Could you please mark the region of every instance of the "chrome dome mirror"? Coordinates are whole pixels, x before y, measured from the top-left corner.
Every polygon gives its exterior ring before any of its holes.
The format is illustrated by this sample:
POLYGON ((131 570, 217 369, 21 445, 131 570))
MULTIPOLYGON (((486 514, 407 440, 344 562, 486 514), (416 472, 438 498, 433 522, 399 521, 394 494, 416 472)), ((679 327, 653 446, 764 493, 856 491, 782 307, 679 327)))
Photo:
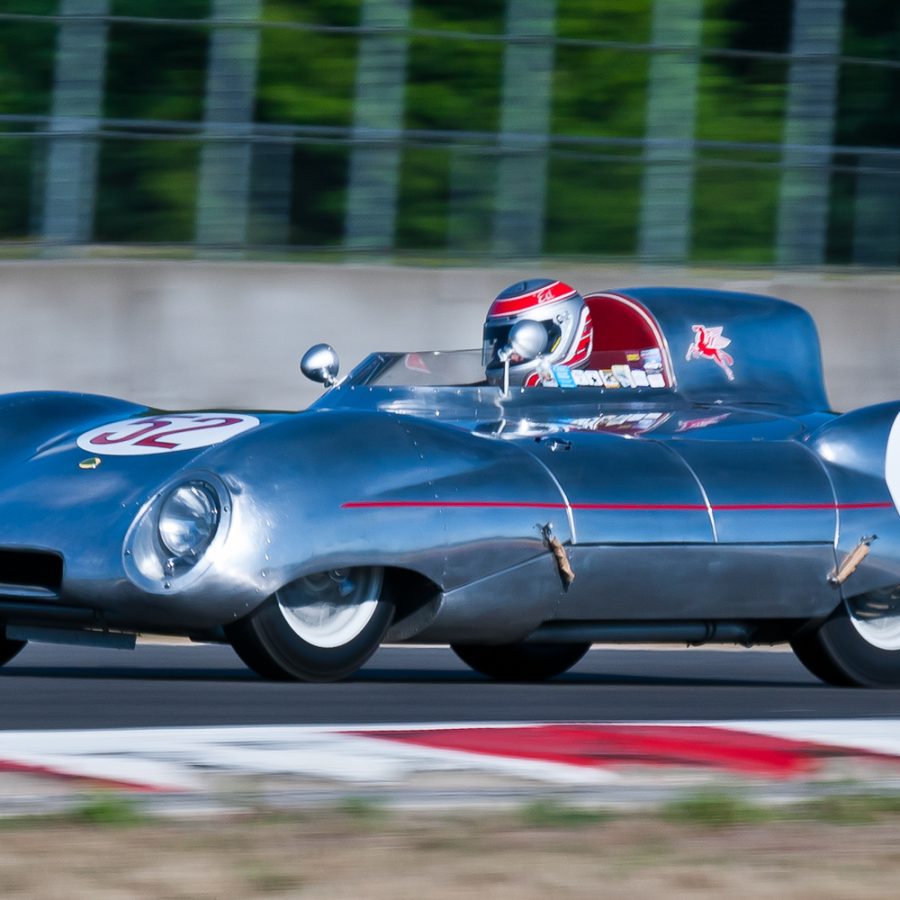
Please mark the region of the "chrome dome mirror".
POLYGON ((515 354, 525 362, 533 360, 540 356, 546 347, 547 341, 547 332, 544 326, 537 321, 525 319, 518 322, 512 327, 509 333, 508 342, 500 351, 498 356, 504 365, 504 372, 503 391, 504 395, 509 394, 509 372, 511 357, 515 354))
POLYGON ((300 362, 300 368, 304 376, 313 381, 323 384, 328 387, 333 386, 336 382, 339 369, 339 358, 333 347, 326 343, 320 343, 312 346, 304 354, 300 362))

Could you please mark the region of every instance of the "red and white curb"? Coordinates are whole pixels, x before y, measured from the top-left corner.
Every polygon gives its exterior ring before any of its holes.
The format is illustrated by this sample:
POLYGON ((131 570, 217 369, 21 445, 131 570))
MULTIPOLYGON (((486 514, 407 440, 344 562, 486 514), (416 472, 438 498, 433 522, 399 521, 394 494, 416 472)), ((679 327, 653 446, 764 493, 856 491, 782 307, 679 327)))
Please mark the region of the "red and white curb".
POLYGON ((671 774, 713 777, 726 773, 769 781, 828 780, 847 776, 900 782, 900 719, 840 720, 652 723, 547 723, 354 727, 271 726, 0 732, 0 786, 3 772, 15 772, 147 792, 202 792, 208 789, 210 776, 231 775, 291 776, 331 784, 399 787, 421 773, 457 773, 519 779, 538 784, 594 787, 662 782, 671 774))

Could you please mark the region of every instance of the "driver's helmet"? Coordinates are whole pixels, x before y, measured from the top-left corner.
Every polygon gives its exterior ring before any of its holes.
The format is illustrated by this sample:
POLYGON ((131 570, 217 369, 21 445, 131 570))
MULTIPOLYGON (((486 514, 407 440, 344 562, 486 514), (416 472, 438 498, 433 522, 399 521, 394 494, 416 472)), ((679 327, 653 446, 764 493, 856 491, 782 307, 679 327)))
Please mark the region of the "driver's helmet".
POLYGON ((593 330, 589 309, 582 296, 572 287, 560 281, 543 278, 521 281, 509 286, 496 297, 488 311, 483 334, 483 360, 488 384, 502 384, 504 366, 499 353, 507 344, 510 331, 517 322, 528 318, 542 324, 548 334, 544 351, 538 359, 524 361, 514 353, 510 358, 510 385, 534 386, 549 378, 552 365, 578 369, 586 365, 592 351, 593 330))

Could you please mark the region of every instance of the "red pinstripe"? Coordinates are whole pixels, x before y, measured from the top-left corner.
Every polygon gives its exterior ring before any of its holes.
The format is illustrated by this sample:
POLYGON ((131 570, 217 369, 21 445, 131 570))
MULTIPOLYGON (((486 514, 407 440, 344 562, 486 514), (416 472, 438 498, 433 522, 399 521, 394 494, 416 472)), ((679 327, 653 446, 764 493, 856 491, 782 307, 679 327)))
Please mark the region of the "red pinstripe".
MULTIPOLYGON (((468 508, 475 509, 496 508, 500 509, 519 508, 565 509, 566 505, 562 503, 519 501, 494 501, 386 500, 382 501, 349 501, 342 504, 341 509, 408 508, 468 508)), ((863 502, 838 504, 813 503, 743 504, 713 504, 710 508, 714 511, 812 511, 823 510, 830 511, 893 508, 892 502, 863 502)), ((592 511, 708 511, 705 504, 594 503, 571 503, 573 510, 592 511)))

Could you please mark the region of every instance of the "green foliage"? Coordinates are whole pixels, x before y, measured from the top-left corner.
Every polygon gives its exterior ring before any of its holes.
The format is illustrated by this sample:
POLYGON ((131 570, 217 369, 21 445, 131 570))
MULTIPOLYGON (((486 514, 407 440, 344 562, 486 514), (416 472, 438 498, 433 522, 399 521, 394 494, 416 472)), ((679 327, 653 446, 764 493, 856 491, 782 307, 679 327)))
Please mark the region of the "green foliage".
MULTIPOLYGON (((96 240, 113 243, 190 241, 193 236, 199 147, 191 142, 108 139, 101 143, 98 174, 99 189, 95 209, 94 233, 96 240)), ((208 44, 207 28, 115 23, 109 27, 103 114, 108 118, 196 122, 202 121, 208 44)), ((211 8, 210 0, 114 0, 112 13, 120 16, 207 19, 211 8)))
POLYGON ((610 813, 599 809, 574 806, 554 800, 536 800, 524 806, 521 813, 525 825, 532 828, 574 828, 585 827, 608 821, 611 817, 610 813))
POLYGON ((871 823, 881 819, 900 815, 900 796, 885 794, 851 794, 845 795, 835 794, 816 799, 803 804, 790 812, 798 817, 836 825, 854 825, 871 823))
POLYGON ((95 234, 98 240, 113 243, 138 242, 157 243, 189 242, 193 236, 200 146, 197 142, 170 141, 148 142, 129 140, 106 140, 101 145, 98 181, 99 186, 95 216, 95 234))
POLYGON ((763 823, 768 822, 787 823, 799 821, 810 821, 839 826, 867 824, 900 816, 900 794, 832 794, 797 803, 773 806, 754 803, 732 793, 704 791, 677 799, 663 806, 660 811, 661 817, 670 822, 708 827, 763 823))
POLYGON ((336 812, 341 816, 350 819, 355 826, 365 828, 378 826, 387 817, 388 812, 384 805, 383 801, 378 798, 354 797, 350 796, 343 799, 336 808, 336 812))
POLYGON ((496 43, 453 41, 432 37, 416 37, 410 43, 406 97, 406 127, 413 129, 476 131, 495 131, 499 124, 502 63, 502 48, 496 43))
MULTIPOLYGON (((544 253, 625 258, 636 252, 643 172, 640 143, 645 131, 655 0, 557 0, 551 104, 544 253), (624 42, 628 48, 582 46, 581 41, 624 42)), ((503 97, 504 41, 507 0, 413 0, 402 126, 413 131, 438 130, 441 137, 408 136, 402 148, 396 242, 398 250, 440 255, 447 251, 490 253, 497 156, 491 140, 500 126, 503 97), (453 135, 464 131, 487 134, 486 146, 453 147, 453 135)), ((254 211, 252 239, 320 249, 339 245, 343 234, 360 34, 329 31, 328 27, 362 25, 363 0, 263 0, 263 22, 287 27, 261 27, 254 120, 258 123, 318 128, 314 137, 299 137, 281 163, 292 176, 290 196, 281 204, 290 211, 290 228, 266 227, 275 202, 254 211)), ((701 262, 767 264, 773 261, 779 187, 779 151, 723 149, 723 142, 778 144, 782 138, 789 70, 787 61, 705 53, 701 58, 698 86, 692 232, 692 257, 701 262)), ((188 19, 186 26, 116 22, 109 26, 103 113, 106 118, 203 124, 210 26, 212 0, 112 0, 113 16, 188 19)), ((94 236, 98 241, 188 243, 193 239, 200 151, 197 137, 172 140, 158 133, 148 142, 109 136, 101 141, 94 236)), ((0 22, 0 115, 49 115, 59 24, 50 20, 0 22)), ((835 141, 844 146, 900 147, 900 71, 853 62, 841 65, 835 141)), ((28 236, 38 218, 47 140, 40 136, 42 122, 0 123, 0 240, 28 236)), ((703 48, 782 52, 790 50, 791 5, 780 0, 703 0, 703 48)), ((845 5, 843 54, 863 59, 896 60, 900 52, 900 6, 893 0, 845 5)), ((829 224, 829 261, 852 261, 857 165, 865 159, 854 152, 838 160, 846 170, 833 174, 829 224)), ((3 11, 53 16, 58 12, 58 0, 8 0, 3 11)))
POLYGON ((349 148, 338 144, 313 144, 296 146, 292 155, 293 186, 291 212, 290 244, 310 247, 334 245, 340 242, 343 234, 345 188, 349 161, 349 148))
POLYGON ((603 4, 592 0, 557 0, 557 34, 560 38, 597 40, 645 44, 651 40, 651 32, 653 0, 604 0, 603 4))
POLYGON ((419 148, 411 147, 404 152, 398 208, 397 244, 401 249, 442 248, 446 245, 448 217, 449 175, 449 153, 444 147, 432 148, 419 148))
MULTIPOLYGON (((870 145, 897 148, 900 144, 900 117, 896 114, 900 101, 900 70, 881 68, 857 64, 847 64, 842 67, 839 83, 838 112, 836 143, 846 145, 870 145)), ((900 56, 900 6, 893 0, 868 0, 864 3, 848 3, 845 10, 842 52, 847 56, 873 60, 897 60, 900 56)))
MULTIPOLYGON (((197 28, 127 24, 115 24, 109 29, 104 100, 104 113, 108 118, 198 121, 202 119, 208 42, 206 29, 197 28)), ((203 4, 194 3, 197 13, 203 4)))
MULTIPOLYGON (((355 34, 331 34, 300 30, 268 28, 261 31, 257 94, 256 121, 278 124, 345 126, 352 124, 354 83, 358 38, 355 34)), ((300 3, 295 0, 269 0, 264 7, 265 21, 333 25, 358 25, 359 0, 310 0, 300 3)))
POLYGON ((122 794, 102 792, 83 800, 80 805, 74 808, 65 818, 70 821, 99 826, 117 827, 143 824, 148 819, 133 799, 122 794))
MULTIPOLYGON (((602 49, 561 44, 557 49, 554 63, 552 120, 551 129, 554 135, 641 138, 644 130, 647 79, 651 54, 641 51, 612 48, 602 49)), ((652 0, 610 0, 599 5, 593 0, 560 0, 558 5, 557 36, 563 39, 604 41, 643 45, 651 40, 652 0)))
POLYGON ((582 254, 606 257, 624 257, 632 254, 636 247, 642 171, 638 158, 633 162, 607 161, 603 158, 553 157, 549 165, 546 216, 545 245, 547 253, 554 255, 582 254))
POLYGON ((765 822, 775 818, 775 814, 771 809, 747 801, 740 797, 729 793, 713 791, 701 791, 672 801, 662 807, 661 814, 663 819, 678 824, 694 825, 704 827, 729 826, 765 822))
POLYGON ((205 19, 209 16, 213 0, 114 0, 111 4, 111 15, 125 17, 170 18, 197 19, 205 19))
POLYGON ((697 165, 694 188, 693 241, 693 258, 705 262, 768 264, 773 263, 780 172, 772 165, 746 154, 744 159, 738 158, 730 165, 719 157, 714 164, 697 165))
POLYGON ((57 30, 54 24, 40 22, 3 22, 0 26, 0 114, 18 114, 45 115, 50 113, 54 57, 57 30))
POLYGON ((33 169, 39 169, 42 164, 46 145, 42 140, 19 137, 5 137, 0 129, 0 185, 2 185, 2 202, 0 202, 0 239, 26 236, 31 231, 32 205, 33 200, 30 191, 33 169))

